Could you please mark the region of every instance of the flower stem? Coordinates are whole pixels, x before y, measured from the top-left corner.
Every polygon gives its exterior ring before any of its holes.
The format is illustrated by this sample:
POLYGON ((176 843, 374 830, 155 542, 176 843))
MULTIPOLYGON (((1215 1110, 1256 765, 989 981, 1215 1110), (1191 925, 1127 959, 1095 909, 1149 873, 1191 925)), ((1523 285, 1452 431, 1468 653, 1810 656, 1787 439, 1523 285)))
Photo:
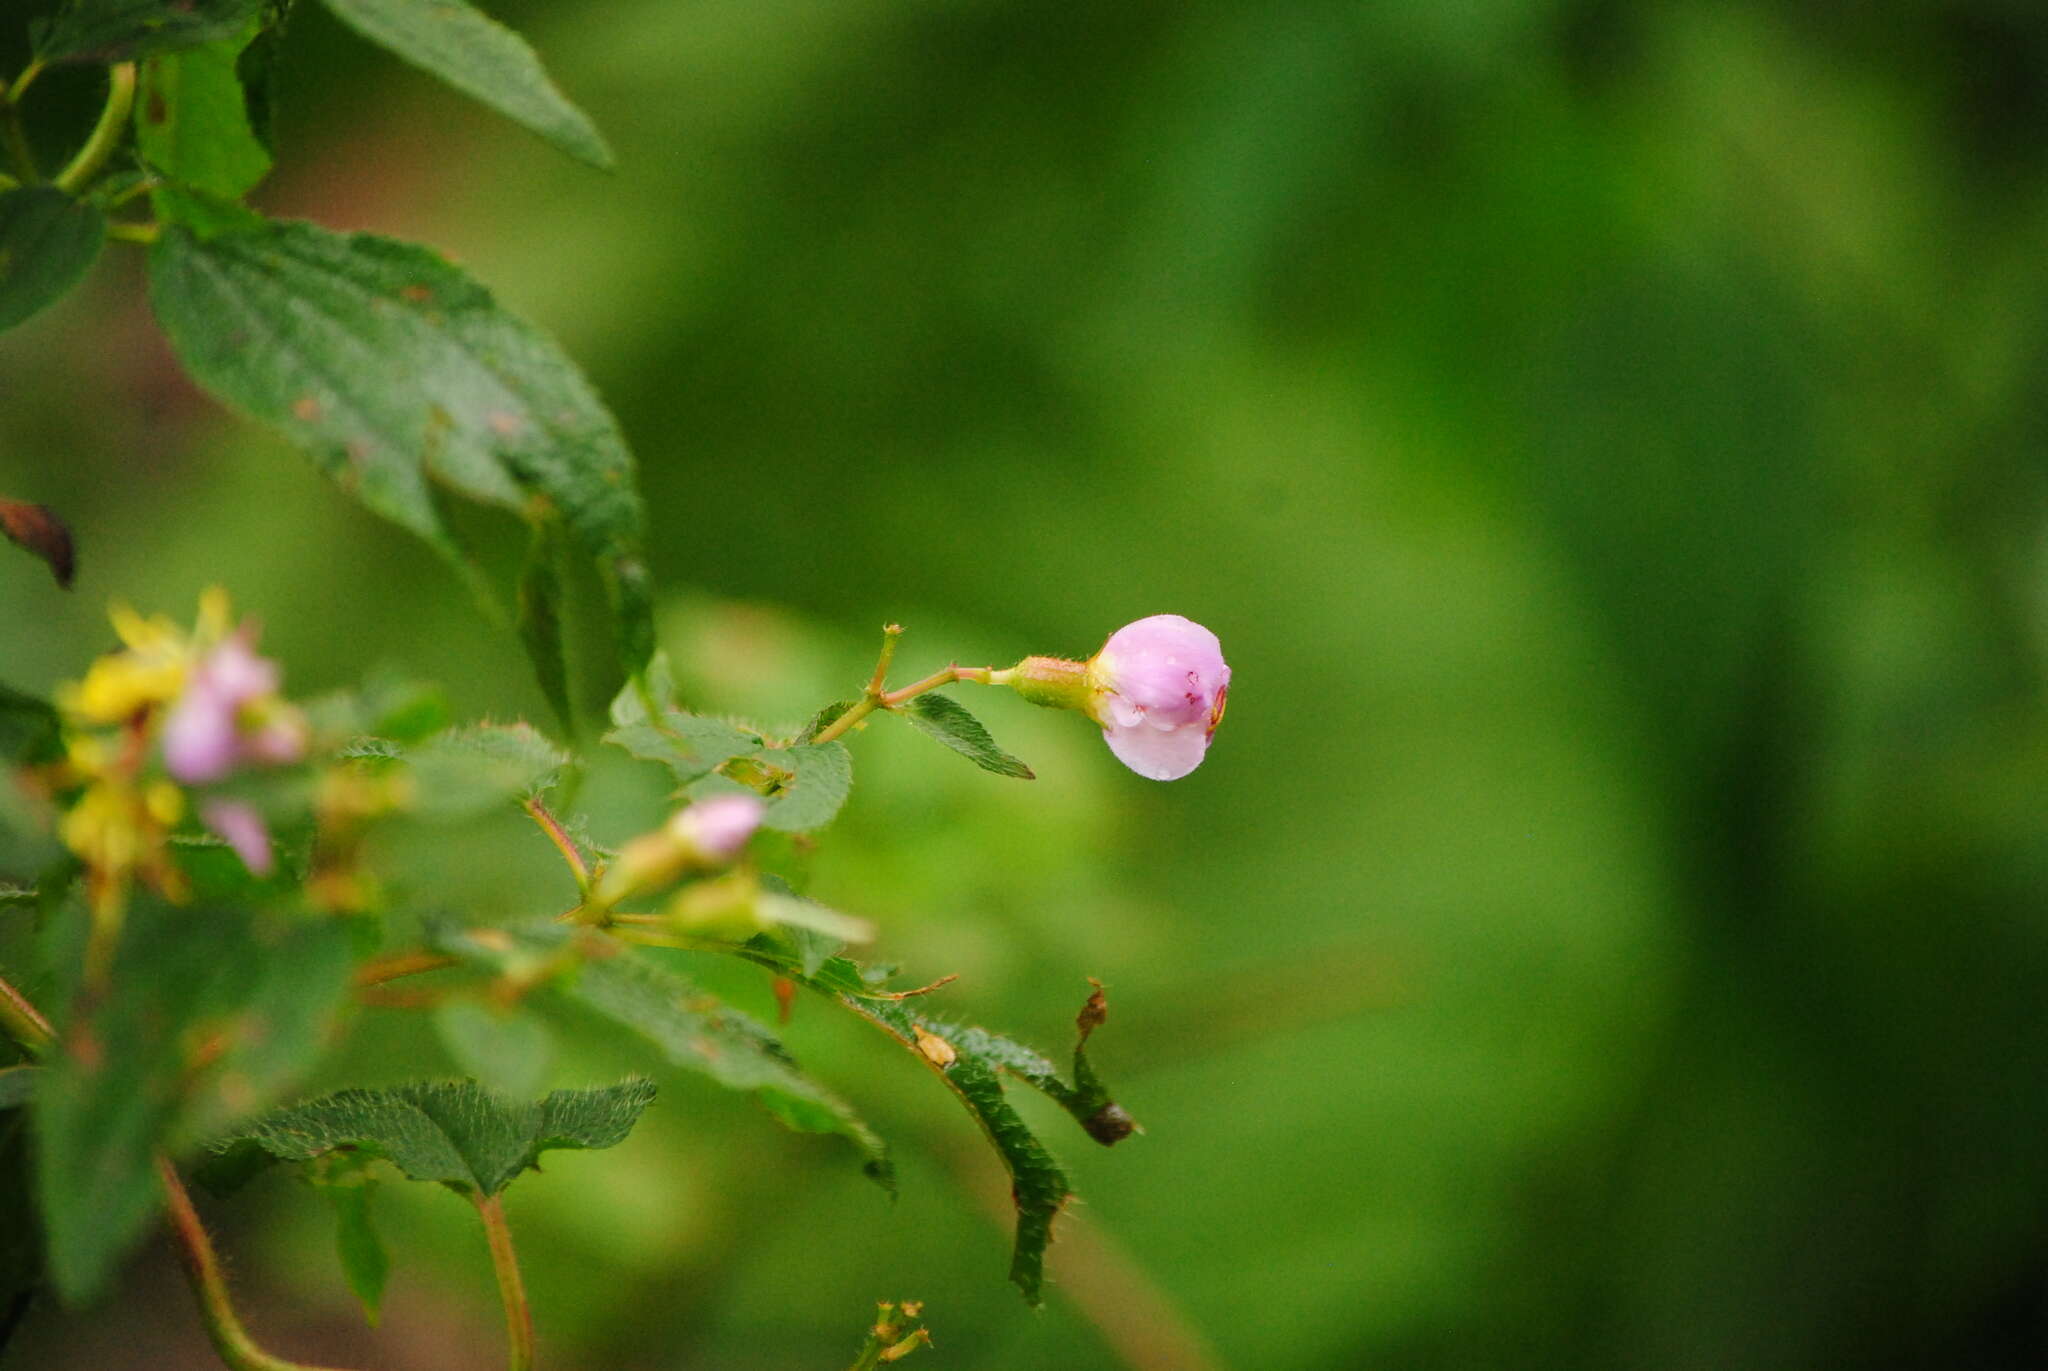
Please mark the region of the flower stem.
POLYGON ((161 235, 161 225, 154 223, 114 223, 107 226, 107 236, 112 239, 144 245, 155 243, 161 235))
POLYGON ((510 1371, 530 1371, 534 1363, 534 1334, 532 1318, 511 1237, 499 1196, 479 1197, 475 1202, 485 1228, 507 1321, 510 1371))
POLYGON ((11 104, 18 104, 28 89, 47 66, 41 58, 35 58, 25 67, 10 87, 0 90, 0 101, 11 104))
POLYGON ((886 690, 886 674, 892 662, 898 640, 904 631, 900 625, 890 624, 884 628, 884 641, 875 670, 860 699, 811 739, 811 743, 823 743, 839 739, 878 709, 892 709, 931 689, 958 681, 969 681, 985 684, 1006 684, 1011 671, 979 667, 964 667, 954 664, 908 686, 892 691, 886 690))
POLYGON ((54 1030, 49 1022, 26 997, 5 980, 0 978, 0 1024, 14 1040, 33 1056, 40 1057, 55 1041, 54 1030))
POLYGON ((549 837, 572 870, 580 895, 587 897, 590 891, 591 875, 581 853, 560 823, 537 797, 525 800, 524 809, 549 837))
POLYGON ((109 89, 107 99, 100 116, 86 143, 53 180, 57 188, 74 195, 96 175, 117 147, 125 133, 132 108, 137 84, 137 70, 134 62, 123 62, 109 68, 109 89))
POLYGON ((206 1331, 220 1359, 232 1371, 328 1371, 322 1368, 277 1357, 258 1347, 241 1324, 232 1306, 217 1254, 186 1189, 170 1161, 159 1154, 155 1162, 168 1205, 184 1268, 198 1302, 206 1331))

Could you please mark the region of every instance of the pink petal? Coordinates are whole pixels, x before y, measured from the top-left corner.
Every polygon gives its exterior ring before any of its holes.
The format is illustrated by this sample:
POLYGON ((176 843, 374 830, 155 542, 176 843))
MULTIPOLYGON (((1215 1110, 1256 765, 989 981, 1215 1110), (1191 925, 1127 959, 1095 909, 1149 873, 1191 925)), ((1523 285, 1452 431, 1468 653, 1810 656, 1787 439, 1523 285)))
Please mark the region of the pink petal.
POLYGON ((214 799, 206 802, 201 809, 202 819, 212 831, 232 846, 251 873, 261 877, 269 876, 274 868, 274 854, 265 822, 253 807, 240 801, 214 799))

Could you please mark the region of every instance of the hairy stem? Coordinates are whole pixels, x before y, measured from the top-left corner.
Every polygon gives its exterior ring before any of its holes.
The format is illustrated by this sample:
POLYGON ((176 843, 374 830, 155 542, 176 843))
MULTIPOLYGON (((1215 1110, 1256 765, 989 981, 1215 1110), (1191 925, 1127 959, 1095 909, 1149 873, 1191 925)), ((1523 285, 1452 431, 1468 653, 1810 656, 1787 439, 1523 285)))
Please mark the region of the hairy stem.
POLYGON ((403 977, 447 968, 458 964, 458 958, 442 954, 424 951, 411 951, 378 957, 362 964, 354 974, 353 983, 359 988, 374 986, 403 977))
POLYGON ((476 1204, 485 1228, 507 1322, 510 1371, 530 1371, 534 1363, 534 1335, 532 1318, 511 1237, 499 1196, 477 1198, 476 1204))
POLYGON ((186 1189, 170 1161, 159 1154, 156 1163, 178 1244, 182 1263, 200 1307, 202 1321, 219 1358, 232 1371, 332 1371, 272 1355, 256 1345, 233 1310, 217 1254, 186 1189))
POLYGON ((86 143, 54 179, 54 184, 66 193, 75 194, 95 176, 118 146, 126 131, 137 85, 137 70, 134 62, 123 62, 109 68, 109 89, 107 99, 100 116, 86 143))
POLYGON ((587 897, 590 891, 591 875, 580 851, 559 822, 538 798, 530 798, 524 802, 524 809, 542 829, 554 844, 572 870, 580 895, 587 897))
POLYGON ((50 1023, 25 996, 4 979, 0 979, 0 1024, 12 1038, 33 1056, 39 1057, 54 1043, 55 1035, 50 1023))
POLYGON ((824 743, 841 737, 878 709, 893 709, 929 690, 959 681, 967 681, 984 684, 1007 683, 1008 672, 985 667, 964 667, 954 663, 925 678, 894 691, 881 690, 879 678, 871 683, 861 698, 810 740, 814 743, 824 743))

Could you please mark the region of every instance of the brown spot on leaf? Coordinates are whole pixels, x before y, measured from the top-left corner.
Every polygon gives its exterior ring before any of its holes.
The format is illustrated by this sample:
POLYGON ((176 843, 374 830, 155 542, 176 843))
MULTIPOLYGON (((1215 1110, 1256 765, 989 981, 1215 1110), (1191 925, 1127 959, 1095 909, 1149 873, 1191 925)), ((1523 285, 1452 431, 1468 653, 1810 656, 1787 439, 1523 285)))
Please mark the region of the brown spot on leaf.
POLYGON ((772 990, 778 1007, 778 1022, 784 1024, 790 1022, 797 988, 796 983, 787 977, 779 976, 773 980, 772 990))
POLYGON ((73 540, 67 526, 46 506, 0 498, 0 530, 9 539, 44 561, 61 587, 68 589, 74 577, 75 565, 73 540))
POLYGON ((168 115, 167 105, 160 90, 152 87, 146 107, 146 120, 153 125, 162 125, 167 121, 168 115))
POLYGON ((507 411, 492 411, 486 417, 487 424, 492 431, 502 437, 509 438, 517 436, 524 428, 524 421, 518 414, 507 411))
POLYGON ((433 298, 431 289, 425 285, 414 284, 403 287, 400 292, 401 297, 410 302, 417 303, 426 303, 433 298))
POLYGON ((292 409, 293 416, 302 422, 309 423, 317 421, 323 412, 320 402, 312 394, 304 394, 293 400, 292 409))

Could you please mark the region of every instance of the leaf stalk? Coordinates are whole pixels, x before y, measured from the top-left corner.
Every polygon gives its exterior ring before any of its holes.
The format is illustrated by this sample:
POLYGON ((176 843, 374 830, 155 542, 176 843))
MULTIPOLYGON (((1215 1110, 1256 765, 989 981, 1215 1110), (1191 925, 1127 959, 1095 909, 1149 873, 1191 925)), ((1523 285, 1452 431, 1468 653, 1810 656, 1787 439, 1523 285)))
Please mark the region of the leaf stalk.
POLYGON ((328 1371, 332 1370, 283 1359, 265 1351, 252 1340, 233 1309, 217 1254, 186 1189, 170 1161, 159 1154, 155 1162, 169 1208, 183 1266, 198 1302, 207 1334, 221 1360, 232 1371, 328 1371))
POLYGON ((54 185, 68 194, 75 194, 97 174, 118 146, 127 129, 137 85, 137 68, 134 62, 123 62, 109 68, 109 92, 99 118, 86 143, 54 179, 54 185))
POLYGON ((530 1371, 534 1363, 534 1332, 531 1312, 500 1196, 476 1198, 476 1206, 484 1226, 506 1316, 509 1350, 508 1371, 530 1371))

